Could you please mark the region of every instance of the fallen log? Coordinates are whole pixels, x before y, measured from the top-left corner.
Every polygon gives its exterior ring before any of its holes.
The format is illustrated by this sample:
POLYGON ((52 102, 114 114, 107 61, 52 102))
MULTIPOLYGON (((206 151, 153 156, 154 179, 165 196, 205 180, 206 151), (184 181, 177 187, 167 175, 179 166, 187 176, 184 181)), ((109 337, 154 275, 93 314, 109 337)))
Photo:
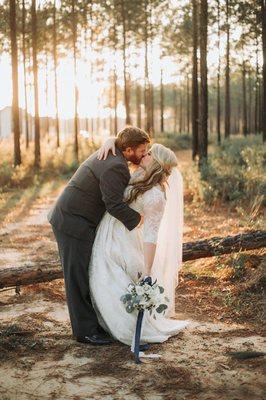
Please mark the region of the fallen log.
POLYGON ((257 249, 261 248, 266 247, 266 230, 258 230, 232 236, 220 237, 213 237, 209 239, 201 240, 193 242, 188 242, 183 244, 183 262, 196 259, 209 257, 237 252, 247 250, 257 249))
MULTIPOLYGON (((224 237, 213 237, 209 239, 202 240, 191 242, 183 243, 183 262, 196 259, 209 257, 236 252, 261 248, 266 247, 266 231, 259 230, 247 233, 224 237)), ((59 260, 47 262, 43 261, 36 264, 32 263, 17 267, 10 267, 0 270, 0 288, 11 287, 17 287, 21 285, 26 285, 55 280, 63 277, 62 269, 59 260)))

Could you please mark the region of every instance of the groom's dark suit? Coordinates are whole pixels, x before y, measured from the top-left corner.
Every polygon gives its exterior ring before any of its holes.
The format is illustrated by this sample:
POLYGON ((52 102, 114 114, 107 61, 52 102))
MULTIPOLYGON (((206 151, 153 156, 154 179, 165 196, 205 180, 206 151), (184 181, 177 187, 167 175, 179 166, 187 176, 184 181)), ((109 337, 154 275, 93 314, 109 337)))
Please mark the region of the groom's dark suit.
POLYGON ((120 151, 116 149, 117 157, 110 154, 105 161, 98 161, 97 152, 92 155, 81 164, 59 197, 56 203, 48 215, 48 220, 52 225, 57 242, 64 275, 67 300, 73 333, 76 337, 95 333, 98 325, 97 318, 91 303, 89 290, 88 269, 96 228, 106 210, 125 225, 127 229, 132 230, 140 223, 141 215, 129 207, 123 200, 123 194, 130 178, 127 162, 120 151))

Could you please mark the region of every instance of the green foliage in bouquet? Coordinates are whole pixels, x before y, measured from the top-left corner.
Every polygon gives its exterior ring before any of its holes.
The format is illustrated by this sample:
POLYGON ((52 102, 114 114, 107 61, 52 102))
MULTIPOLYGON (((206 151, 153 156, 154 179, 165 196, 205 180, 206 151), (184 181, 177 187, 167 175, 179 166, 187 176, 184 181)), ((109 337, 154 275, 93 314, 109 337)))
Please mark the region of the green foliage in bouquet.
MULTIPOLYGON (((136 284, 130 283, 127 288, 127 293, 121 296, 120 300, 122 301, 125 306, 127 312, 131 313, 135 310, 148 310, 151 316, 153 310, 155 309, 157 313, 161 313, 165 314, 165 310, 169 307, 164 303, 170 300, 165 296, 163 296, 164 291, 163 287, 157 284, 157 280, 150 284, 144 281, 144 279, 140 279, 141 274, 139 272, 138 276, 139 280, 136 284)), ((155 315, 152 316, 156 319, 155 315)))

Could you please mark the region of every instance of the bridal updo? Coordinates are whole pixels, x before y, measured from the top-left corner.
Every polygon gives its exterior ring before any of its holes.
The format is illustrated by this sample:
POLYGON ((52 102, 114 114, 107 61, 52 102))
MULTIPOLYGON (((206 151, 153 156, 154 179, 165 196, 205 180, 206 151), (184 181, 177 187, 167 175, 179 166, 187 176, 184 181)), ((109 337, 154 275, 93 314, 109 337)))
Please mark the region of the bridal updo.
POLYGON ((160 144, 156 143, 152 145, 149 151, 152 157, 152 159, 150 163, 147 167, 143 174, 139 177, 130 181, 131 189, 128 197, 127 202, 130 203, 138 198, 138 196, 142 194, 150 189, 156 185, 160 185, 165 192, 165 185, 168 177, 171 173, 172 168, 176 167, 178 163, 176 156, 172 150, 160 144))

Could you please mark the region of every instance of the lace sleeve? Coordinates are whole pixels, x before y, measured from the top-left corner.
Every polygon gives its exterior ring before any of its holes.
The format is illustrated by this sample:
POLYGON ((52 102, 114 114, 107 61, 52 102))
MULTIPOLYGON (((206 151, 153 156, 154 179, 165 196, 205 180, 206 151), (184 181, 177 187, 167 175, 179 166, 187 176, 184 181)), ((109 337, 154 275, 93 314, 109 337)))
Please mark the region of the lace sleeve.
POLYGON ((161 220, 163 215, 165 205, 165 201, 164 194, 160 189, 155 188, 149 191, 144 194, 143 201, 144 227, 143 225, 143 241, 156 244, 157 242, 157 237, 160 225, 161 220))

